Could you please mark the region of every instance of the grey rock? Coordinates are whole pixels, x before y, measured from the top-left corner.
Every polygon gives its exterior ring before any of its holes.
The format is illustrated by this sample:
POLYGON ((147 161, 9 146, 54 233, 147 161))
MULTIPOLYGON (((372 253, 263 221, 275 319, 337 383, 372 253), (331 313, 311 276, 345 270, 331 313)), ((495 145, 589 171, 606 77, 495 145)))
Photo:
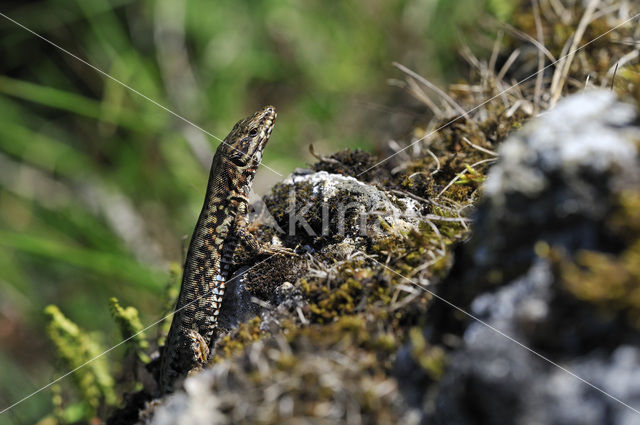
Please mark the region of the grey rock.
POLYGON ((617 101, 610 92, 590 91, 571 96, 553 110, 534 120, 502 145, 498 164, 489 172, 470 243, 459 251, 457 270, 437 288, 440 295, 474 315, 475 320, 458 321, 445 318, 452 309, 434 304, 428 335, 456 334, 462 337, 462 345, 451 352, 448 368, 438 388, 435 402, 424 404, 425 422, 439 424, 623 424, 640 423, 640 415, 634 409, 640 408, 640 335, 638 330, 611 317, 601 315, 594 305, 578 300, 560 286, 549 260, 536 256, 534 247, 539 240, 563 249, 570 258, 578 249, 591 249, 616 254, 625 248, 624 242, 611 235, 606 223, 622 190, 638 187, 640 164, 636 147, 640 134, 637 114, 631 106, 617 101))
MULTIPOLYGON (((536 262, 526 275, 492 293, 480 295, 472 304, 472 313, 482 321, 470 324, 464 334, 464 347, 452 355, 447 374, 441 384, 433 420, 437 424, 501 424, 508 418, 513 423, 526 425, 543 424, 626 424, 637 423, 639 415, 623 403, 636 408, 640 405, 640 348, 623 344, 611 351, 595 350, 580 356, 570 356, 561 352, 548 353, 532 340, 532 329, 543 324, 555 324, 552 307, 554 277, 546 261, 541 260, 536 262)), ((553 334, 547 332, 546 339, 566 338, 563 331, 553 334)))
POLYGON ((614 198, 626 187, 638 183, 639 171, 635 141, 640 137, 640 130, 634 109, 631 105, 617 101, 610 91, 586 91, 570 97, 559 103, 556 108, 535 119, 500 146, 500 160, 490 171, 487 178, 471 244, 474 265, 487 268, 511 263, 511 268, 527 269, 532 259, 534 243, 539 240, 564 247, 570 251, 583 248, 614 248, 615 241, 609 241, 601 223, 609 212, 614 198))
MULTIPOLYGON (((279 193, 289 193, 290 208, 277 224, 288 237, 295 237, 296 241, 305 240, 311 245, 346 244, 353 250, 368 243, 374 243, 391 235, 399 235, 417 227, 421 219, 421 205, 411 198, 396 196, 377 187, 363 182, 353 177, 319 171, 319 172, 291 175, 281 183, 279 193)), ((271 208, 283 204, 283 199, 279 198, 264 201, 271 208)))

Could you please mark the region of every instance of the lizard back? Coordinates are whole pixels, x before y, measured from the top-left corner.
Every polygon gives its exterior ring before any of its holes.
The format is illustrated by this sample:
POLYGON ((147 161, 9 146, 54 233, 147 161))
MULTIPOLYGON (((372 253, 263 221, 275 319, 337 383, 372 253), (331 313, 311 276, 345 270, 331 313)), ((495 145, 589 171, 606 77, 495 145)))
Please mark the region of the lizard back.
POLYGON ((216 151, 212 163, 204 203, 192 236, 185 262, 180 292, 170 330, 162 353, 159 382, 160 393, 170 392, 176 379, 195 367, 205 364, 217 325, 217 321, 236 243, 235 231, 237 224, 244 221, 248 206, 248 194, 257 168, 262 158, 262 153, 273 129, 277 113, 273 106, 266 106, 250 116, 238 122, 216 151))

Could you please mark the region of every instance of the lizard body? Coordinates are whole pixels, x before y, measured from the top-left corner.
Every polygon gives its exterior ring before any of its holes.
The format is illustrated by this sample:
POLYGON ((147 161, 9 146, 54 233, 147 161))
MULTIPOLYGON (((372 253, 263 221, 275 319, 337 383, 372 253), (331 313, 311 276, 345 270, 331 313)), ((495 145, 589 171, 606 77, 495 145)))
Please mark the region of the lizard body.
POLYGON ((159 380, 159 393, 165 393, 171 391, 176 380, 185 375, 192 369, 205 364, 216 328, 226 281, 231 270, 232 258, 237 243, 247 239, 246 216, 248 209, 248 194, 257 168, 261 160, 263 150, 273 129, 277 113, 274 106, 266 106, 247 118, 238 122, 216 151, 212 163, 204 204, 192 237, 185 263, 181 287, 171 327, 161 356, 159 380))

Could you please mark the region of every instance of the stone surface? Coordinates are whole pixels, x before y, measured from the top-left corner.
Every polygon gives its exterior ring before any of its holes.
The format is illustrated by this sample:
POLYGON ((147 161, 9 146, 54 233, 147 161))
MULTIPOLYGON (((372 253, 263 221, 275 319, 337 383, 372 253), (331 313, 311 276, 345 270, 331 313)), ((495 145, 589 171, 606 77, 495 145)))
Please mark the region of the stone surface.
POLYGON ((631 106, 617 101, 610 92, 592 91, 572 96, 526 126, 502 145, 499 162, 490 170, 469 243, 459 249, 454 270, 437 288, 440 295, 471 313, 475 318, 454 316, 450 307, 436 302, 430 312, 431 322, 425 331, 432 341, 444 341, 447 334, 459 335, 461 342, 451 350, 447 370, 437 389, 438 396, 430 398, 424 389, 414 388, 422 397, 425 424, 501 424, 506 422, 521 424, 630 424, 640 422, 640 384, 640 333, 633 323, 615 310, 607 311, 578 297, 563 285, 562 266, 586 249, 604 253, 613 259, 630 248, 626 235, 611 231, 612 215, 620 209, 620 199, 626 192, 638 192, 640 163, 637 150, 640 133, 637 115, 631 106))
POLYGON ((562 246, 571 251, 583 248, 616 249, 616 241, 610 239, 602 224, 614 204, 614 199, 625 188, 638 183, 639 171, 635 141, 640 137, 636 113, 631 105, 617 101, 613 93, 606 91, 586 91, 565 99, 554 109, 533 120, 502 145, 499 150, 500 160, 490 171, 484 186, 483 197, 476 220, 470 250, 474 267, 483 273, 489 273, 492 267, 498 267, 505 271, 512 269, 517 272, 527 268, 533 259, 535 242, 542 240, 549 244, 562 246))
POLYGON ((396 196, 373 185, 359 181, 354 177, 320 171, 317 172, 294 174, 285 179, 265 201, 282 233, 286 234, 283 239, 306 241, 309 245, 317 246, 345 242, 355 248, 376 242, 391 235, 399 235, 417 227, 421 219, 421 206, 412 198, 396 196), (286 202, 283 209, 283 198, 286 202))

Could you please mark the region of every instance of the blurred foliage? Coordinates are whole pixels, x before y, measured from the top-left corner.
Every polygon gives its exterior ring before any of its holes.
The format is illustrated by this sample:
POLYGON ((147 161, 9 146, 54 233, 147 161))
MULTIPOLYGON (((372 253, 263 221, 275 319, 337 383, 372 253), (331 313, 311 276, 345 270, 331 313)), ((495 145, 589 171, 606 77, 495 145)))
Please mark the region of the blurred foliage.
MULTIPOLYGON (((70 370, 79 369, 71 376, 81 400, 81 404, 84 417, 89 418, 96 416, 98 408, 103 405, 113 405, 118 401, 114 389, 114 383, 105 358, 101 354, 105 351, 105 347, 97 341, 97 337, 82 330, 74 323, 67 319, 56 306, 50 305, 44 311, 50 319, 47 331, 49 337, 55 346, 62 364, 62 369, 70 370)), ((55 400, 62 397, 60 393, 56 391, 54 396, 54 404, 58 405, 55 400)), ((62 417, 66 416, 63 412, 62 417)))
MULTIPOLYGON (((50 340, 56 348, 57 357, 60 362, 59 370, 78 370, 71 375, 73 386, 72 391, 64 391, 62 385, 56 383, 52 387, 52 397, 53 413, 51 417, 60 423, 90 422, 105 414, 105 409, 118 403, 117 390, 112 375, 113 371, 103 354, 107 348, 98 342, 104 337, 102 332, 87 333, 70 320, 54 305, 49 305, 44 310, 49 319, 47 331, 50 340)), ((149 363, 150 359, 146 352, 150 348, 136 308, 130 306, 123 308, 114 296, 109 301, 110 312, 120 331, 120 337, 141 364, 149 363)))
MULTIPOLYGON (((485 3, 468 0, 356 0, 351 2, 222 0, 218 1, 47 0, 3 2, 3 13, 77 56, 72 57, 0 16, 0 331, 0 408, 36 390, 61 373, 53 371, 54 350, 42 335, 48 321, 42 309, 52 302, 85 329, 99 329, 111 346, 120 340, 107 301, 113 295, 140 310, 140 319, 127 318, 130 335, 161 316, 163 284, 169 280, 170 263, 181 261, 184 242, 181 237, 191 232, 202 201, 210 157, 218 143, 191 125, 82 63, 80 58, 222 139, 236 121, 267 102, 279 107, 279 122, 263 162, 284 175, 305 162, 308 143, 325 152, 347 147, 374 148, 389 136, 380 129, 392 128, 398 115, 407 121, 421 118, 386 80, 399 74, 389 64, 399 61, 436 80, 456 77, 456 48, 485 8, 485 3)), ((62 356, 70 368, 97 352, 99 346, 51 306, 49 331, 59 349, 72 350, 62 356)), ((35 396, 1 417, 0 421, 32 422, 54 410, 49 397, 35 396)), ((511 1, 487 1, 495 16, 508 17, 511 1)), ((258 191, 281 178, 262 167, 258 191)), ((74 378, 101 380, 100 362, 74 378)), ((105 392, 87 398, 114 396, 105 392)), ((64 380, 55 397, 64 393, 64 380)))
POLYGON ((136 354, 140 361, 147 364, 150 360, 146 352, 150 346, 143 331, 143 326, 140 320, 137 309, 131 306, 123 308, 119 303, 116 297, 111 297, 109 303, 111 313, 120 330, 121 337, 136 354))

